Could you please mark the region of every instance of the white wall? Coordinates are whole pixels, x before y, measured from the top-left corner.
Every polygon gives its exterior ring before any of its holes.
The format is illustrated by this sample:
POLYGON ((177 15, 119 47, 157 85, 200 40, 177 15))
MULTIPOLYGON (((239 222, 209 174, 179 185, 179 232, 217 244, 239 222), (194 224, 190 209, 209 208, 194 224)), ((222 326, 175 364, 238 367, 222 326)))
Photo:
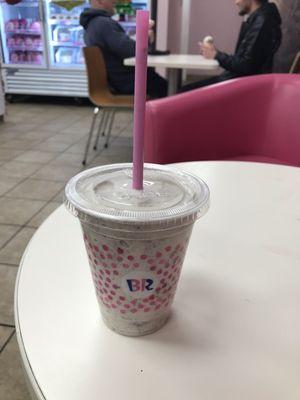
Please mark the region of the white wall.
POLYGON ((234 0, 158 0, 158 17, 157 48, 164 50, 167 49, 174 53, 186 52, 190 54, 199 54, 199 49, 198 42, 203 39, 206 35, 212 35, 215 39, 216 46, 221 50, 229 53, 233 53, 236 44, 242 20, 234 3, 234 0), (184 6, 189 7, 190 11, 189 21, 182 21, 183 9, 184 6), (186 47, 182 42, 182 26, 188 33, 186 47))
POLYGON ((215 39, 215 44, 220 50, 231 53, 234 49, 237 39, 242 19, 238 14, 238 12, 233 0, 191 0, 190 32, 189 47, 189 51, 192 55, 198 53, 198 42, 208 35, 212 35, 215 39))
POLYGON ((181 34, 182 12, 182 5, 184 0, 169 0, 169 6, 168 29, 168 49, 173 53, 180 53, 181 41, 181 34))
POLYGON ((156 40, 158 50, 159 49, 165 50, 168 46, 168 29, 169 7, 169 2, 167 1, 160 1, 158 0, 157 5, 157 10, 158 20, 156 21, 157 27, 156 33, 157 35, 156 40))

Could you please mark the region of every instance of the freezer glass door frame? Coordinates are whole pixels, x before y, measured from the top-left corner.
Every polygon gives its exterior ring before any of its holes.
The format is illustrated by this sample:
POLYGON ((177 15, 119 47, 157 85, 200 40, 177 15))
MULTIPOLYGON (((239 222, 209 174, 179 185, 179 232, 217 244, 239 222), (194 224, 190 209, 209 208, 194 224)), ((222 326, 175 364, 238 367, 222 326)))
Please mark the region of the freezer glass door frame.
MULTIPOLYGON (((0 21, 1 43, 3 67, 9 69, 26 69, 24 68, 33 69, 44 69, 48 68, 48 64, 47 47, 44 28, 44 17, 42 0, 34 0, 13 5, 9 5, 3 0, 0 3, 0 21), (7 38, 10 33, 14 34, 14 37, 30 37, 40 37, 41 40, 39 48, 42 55, 42 60, 41 64, 32 62, 9 62, 10 55, 7 38), (38 19, 35 20, 40 22, 40 30, 37 31, 26 28, 22 29, 17 28, 10 31, 6 31, 6 24, 11 20, 5 20, 5 8, 10 9, 11 6, 14 13, 18 6, 18 8, 36 7, 38 11, 38 19)), ((14 45, 15 52, 24 53, 33 53, 38 51, 34 49, 36 48, 28 49, 23 41, 21 49, 14 45)))
MULTIPOLYGON (((57 41, 53 40, 54 32, 53 25, 57 27, 66 28, 74 26, 73 31, 76 31, 76 27, 80 27, 79 22, 79 15, 69 16, 60 19, 58 14, 56 22, 52 17, 50 6, 53 0, 44 0, 45 5, 46 23, 45 22, 46 29, 46 33, 48 44, 48 49, 49 69, 53 71, 84 71, 84 62, 82 53, 80 53, 80 49, 84 46, 83 42, 82 44, 71 42, 62 42, 58 40, 57 41), (64 49, 67 53, 67 48, 72 49, 69 54, 74 60, 71 62, 59 63, 55 60, 56 54, 60 49, 64 49), (82 57, 82 63, 75 63, 74 58, 77 59, 82 57), (58 46, 58 50, 55 53, 54 48, 58 46)), ((82 6, 84 8, 89 6, 89 1, 85 0, 82 6)), ((68 57, 65 53, 64 57, 68 57)))

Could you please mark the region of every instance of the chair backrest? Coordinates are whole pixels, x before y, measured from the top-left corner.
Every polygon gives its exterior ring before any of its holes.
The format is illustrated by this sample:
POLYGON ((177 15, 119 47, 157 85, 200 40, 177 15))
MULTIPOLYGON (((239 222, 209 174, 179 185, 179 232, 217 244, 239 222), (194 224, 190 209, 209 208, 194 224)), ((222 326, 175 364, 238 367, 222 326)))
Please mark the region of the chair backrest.
POLYGON ((300 166, 300 76, 287 74, 270 74, 237 79, 163 99, 147 102, 146 113, 145 162, 170 163, 187 161, 232 159, 282 163, 300 166))
POLYGON ((89 97, 92 102, 97 105, 101 102, 106 103, 107 99, 111 99, 112 95, 108 84, 106 67, 104 59, 102 52, 100 48, 95 46, 90 47, 84 47, 83 50, 86 66, 88 81, 89 97))
POLYGON ((298 52, 295 58, 291 68, 290 71, 290 73, 300 73, 300 52, 298 52))

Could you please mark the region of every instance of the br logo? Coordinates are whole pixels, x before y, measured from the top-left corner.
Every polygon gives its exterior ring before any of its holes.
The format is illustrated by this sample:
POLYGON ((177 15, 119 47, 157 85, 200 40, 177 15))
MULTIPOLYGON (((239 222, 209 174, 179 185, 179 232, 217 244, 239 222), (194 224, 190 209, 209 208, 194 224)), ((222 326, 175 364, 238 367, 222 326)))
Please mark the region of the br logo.
POLYGON ((156 285, 156 280, 155 276, 147 271, 133 271, 123 277, 121 286, 125 293, 131 297, 136 298, 141 298, 149 296, 155 289, 156 285))
POLYGON ((141 292, 148 291, 153 291, 153 283, 154 283, 153 279, 141 278, 143 279, 126 279, 128 287, 131 293, 132 292, 136 292, 141 291, 141 292))

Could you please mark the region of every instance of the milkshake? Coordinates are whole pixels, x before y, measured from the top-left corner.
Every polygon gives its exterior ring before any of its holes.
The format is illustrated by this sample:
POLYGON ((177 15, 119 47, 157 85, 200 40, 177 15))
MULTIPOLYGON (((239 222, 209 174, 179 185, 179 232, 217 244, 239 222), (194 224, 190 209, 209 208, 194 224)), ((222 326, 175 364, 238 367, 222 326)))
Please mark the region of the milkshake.
POLYGON ((160 329, 168 319, 193 225, 196 220, 207 212, 209 204, 209 191, 207 185, 197 177, 168 167, 148 164, 144 165, 144 191, 132 190, 132 164, 115 164, 86 170, 72 178, 66 186, 65 195, 67 208, 80 220, 97 297, 104 322, 111 329, 120 334, 130 336, 146 335, 160 329))

